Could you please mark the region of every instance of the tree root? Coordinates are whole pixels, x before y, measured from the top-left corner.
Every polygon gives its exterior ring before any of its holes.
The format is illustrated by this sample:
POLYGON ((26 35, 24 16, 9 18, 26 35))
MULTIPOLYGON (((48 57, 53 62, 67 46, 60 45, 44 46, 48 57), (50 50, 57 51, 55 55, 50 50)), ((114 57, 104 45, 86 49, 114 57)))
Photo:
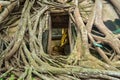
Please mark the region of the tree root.
MULTIPOLYGON (((73 22, 77 28, 77 36, 75 45, 73 50, 69 56, 63 57, 59 57, 61 56, 55 57, 47 54, 43 51, 42 40, 42 36, 43 30, 49 26, 47 23, 48 23, 49 16, 49 8, 54 7, 54 6, 61 9, 65 9, 70 7, 70 3, 69 5, 65 4, 64 6, 60 6, 64 4, 57 3, 59 4, 58 6, 56 2, 54 5, 51 1, 50 3, 46 0, 43 2, 40 0, 31 0, 26 0, 23 8, 21 14, 21 18, 15 18, 15 20, 17 19, 20 23, 17 22, 14 24, 20 28, 16 31, 14 39, 11 41, 6 41, 1 37, 2 33, 0 32, 0 45, 2 44, 6 44, 5 49, 4 46, 0 47, 0 59, 0 74, 2 74, 0 77, 1 78, 9 79, 9 75, 10 77, 11 73, 14 74, 16 79, 21 80, 21 79, 26 80, 38 79, 49 80, 57 80, 55 79, 61 80, 66 79, 70 80, 95 79, 112 79, 119 80, 120 76, 120 69, 119 71, 120 64, 119 59, 120 48, 119 43, 120 45, 119 39, 119 35, 116 35, 112 33, 109 29, 107 29, 102 20, 102 5, 101 0, 96 0, 94 8, 90 18, 87 22, 87 26, 83 21, 78 6, 76 6, 74 13, 70 13, 72 17, 73 21, 73 22), (93 45, 94 41, 95 42, 107 43, 114 51, 114 55, 112 54, 114 59, 118 60, 116 61, 114 60, 109 58, 105 51, 101 48, 93 45), (93 48, 99 53, 104 61, 100 60, 92 55, 91 56, 89 45, 93 48), (103 37, 96 35, 92 33, 92 30, 94 23, 98 29, 105 37, 103 37), (6 42, 2 42, 2 40, 4 41, 6 42), (114 58, 117 57, 118 59, 114 58), (114 41, 115 43, 112 42, 114 41)), ((7 25, 12 25, 12 21, 14 21, 14 18, 11 22, 9 18, 8 18, 4 20, 4 24, 7 23, 7 25)), ((9 28, 6 26, 5 28, 3 25, 1 29, 0 27, 0 31, 3 31, 3 30, 9 28)), ((2 23, 0 20, 0 24, 2 23)))

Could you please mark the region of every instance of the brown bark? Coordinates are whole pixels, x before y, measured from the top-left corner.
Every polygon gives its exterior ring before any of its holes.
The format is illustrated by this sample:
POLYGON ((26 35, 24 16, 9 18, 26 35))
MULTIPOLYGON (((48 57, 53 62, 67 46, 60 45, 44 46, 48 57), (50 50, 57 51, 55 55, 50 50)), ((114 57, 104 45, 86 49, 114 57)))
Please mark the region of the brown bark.
MULTIPOLYGON (((26 0, 24 6, 24 8, 21 7, 22 11, 21 15, 19 14, 21 17, 19 21, 19 25, 17 22, 16 25, 20 28, 16 31, 16 35, 12 41, 7 40, 6 42, 3 38, 1 38, 0 39, 0 45, 5 43, 7 44, 5 48, 6 49, 1 48, 0 49, 2 49, 0 55, 0 74, 2 78, 8 79, 8 77, 4 76, 3 72, 10 73, 6 75, 8 76, 12 73, 15 75, 16 79, 20 80, 22 79, 31 80, 33 77, 37 79, 46 79, 55 80, 59 78, 59 80, 66 79, 72 80, 74 79, 78 80, 83 79, 116 79, 120 78, 120 73, 118 68, 115 67, 119 67, 119 59, 120 59, 119 52, 120 46, 119 38, 119 34, 117 35, 113 34, 104 24, 102 18, 102 10, 103 12, 102 5, 102 0, 96 0, 93 10, 89 19, 89 20, 84 22, 83 17, 81 14, 81 9, 78 8, 78 0, 75 0, 77 4, 73 13, 72 14, 71 9, 74 9, 73 4, 73 3, 68 4, 64 3, 64 4, 53 2, 51 2, 47 0, 36 0, 30 1, 32 0, 26 0), (75 25, 77 34, 76 42, 74 48, 72 52, 69 56, 62 56, 60 55, 56 57, 57 56, 52 56, 47 54, 43 51, 42 42, 42 33, 44 29, 49 27, 48 22, 48 12, 51 8, 52 6, 52 9, 59 9, 65 11, 69 11, 72 21, 75 25), (104 44, 110 45, 111 49, 113 49, 115 53, 108 53, 109 55, 110 56, 106 55, 106 51, 102 48, 94 45, 94 42, 98 42, 104 44), (96 57, 92 56, 90 52, 91 48, 92 46, 92 49, 99 53, 101 57, 104 61, 102 61, 96 57), (93 34, 93 25, 95 24, 99 31, 101 31, 97 33, 100 33, 104 35, 104 37, 102 37, 98 35, 93 34), (115 61, 116 60, 118 60, 118 62, 115 61), (113 60, 112 58, 114 58, 114 61, 113 60), (103 62, 105 61, 106 63, 103 62)), ((10 22, 11 14, 8 19, 4 18, 4 22, 5 23, 1 22, 2 28, 0 28, 0 31, 8 30, 5 29, 9 27, 8 23, 11 24, 10 22)), ((2 37, 3 34, 0 32, 0 37, 2 37)), ((84 0, 87 1, 89 0, 84 0)))
POLYGON ((8 15, 14 8, 16 6, 17 2, 14 2, 10 4, 10 6, 9 4, 7 8, 5 8, 5 9, 0 15, 0 22, 2 22, 8 15))

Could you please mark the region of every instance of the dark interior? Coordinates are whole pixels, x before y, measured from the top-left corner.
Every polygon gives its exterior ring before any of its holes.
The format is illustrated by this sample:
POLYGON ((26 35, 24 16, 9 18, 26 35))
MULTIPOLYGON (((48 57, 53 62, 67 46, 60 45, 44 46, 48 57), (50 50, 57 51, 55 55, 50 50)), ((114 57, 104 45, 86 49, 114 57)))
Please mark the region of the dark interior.
POLYGON ((68 30, 69 26, 69 15, 65 13, 50 13, 51 19, 51 25, 52 39, 52 45, 51 46, 52 50, 52 54, 55 55, 59 55, 57 54, 62 55, 66 55, 70 53, 69 39, 68 35, 68 31, 67 30, 67 35, 66 40, 67 38, 67 43, 66 43, 61 47, 60 47, 62 36, 63 36, 62 31, 64 29, 68 30))

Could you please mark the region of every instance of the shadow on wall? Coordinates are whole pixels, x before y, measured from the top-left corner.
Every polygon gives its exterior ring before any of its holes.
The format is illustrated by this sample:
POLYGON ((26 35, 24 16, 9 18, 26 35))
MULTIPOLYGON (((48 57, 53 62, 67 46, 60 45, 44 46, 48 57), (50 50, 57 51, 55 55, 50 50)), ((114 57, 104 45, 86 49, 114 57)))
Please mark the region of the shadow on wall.
POLYGON ((103 23, 112 31, 114 31, 120 29, 120 19, 116 19, 113 21, 109 20, 103 23))

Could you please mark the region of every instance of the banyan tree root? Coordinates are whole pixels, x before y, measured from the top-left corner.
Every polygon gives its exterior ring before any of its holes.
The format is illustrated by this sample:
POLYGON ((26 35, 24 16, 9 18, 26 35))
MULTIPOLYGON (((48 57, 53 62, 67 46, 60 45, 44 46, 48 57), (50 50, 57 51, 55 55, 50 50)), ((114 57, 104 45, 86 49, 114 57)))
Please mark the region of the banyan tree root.
MULTIPOLYGON (((77 55, 78 53, 78 56, 83 54, 80 53, 84 53, 83 55, 85 54, 86 56, 89 55, 90 51, 89 53, 89 50, 87 42, 88 44, 87 34, 89 38, 92 43, 92 45, 96 42, 106 43, 107 44, 111 47, 114 48, 112 49, 116 52, 117 55, 116 56, 119 55, 119 40, 116 36, 116 35, 112 33, 113 32, 109 30, 104 24, 102 20, 102 1, 98 1, 96 0, 95 5, 93 9, 93 11, 89 20, 86 26, 85 26, 81 17, 79 14, 80 14, 78 9, 76 7, 75 11, 75 15, 74 13, 75 17, 76 23, 80 32, 81 32, 81 34, 82 42, 79 38, 79 42, 80 41, 83 43, 81 44, 82 46, 80 50, 79 48, 81 47, 77 47, 78 49, 80 51, 76 52, 74 51, 77 51, 78 50, 73 51, 76 53, 72 54, 68 60, 69 62, 71 58, 72 61, 72 58, 76 58, 72 55, 76 54, 77 55), (105 38, 103 38, 99 36, 91 34, 91 32, 94 22, 95 24, 99 31, 100 30, 105 36, 105 38), (88 27, 88 33, 87 33, 86 29, 87 30, 88 27), (115 43, 112 42, 115 41, 115 43), (79 15, 79 19, 78 17, 79 15), (87 29, 86 27, 87 25, 87 29)), ((96 51, 97 51, 104 60, 106 62, 109 64, 113 64, 111 63, 111 57, 113 57, 111 54, 111 56, 109 59, 108 56, 107 56, 105 51, 104 50, 97 46, 95 46, 96 51)), ((76 40, 76 41, 77 45, 81 45, 78 43, 77 42, 78 40, 76 40)), ((112 60, 116 60, 114 58, 117 58, 115 56, 115 55, 114 56, 114 57, 112 60)), ((78 61, 79 59, 81 57, 78 57, 78 61)), ((112 54, 115 54, 115 53, 114 53, 112 54)), ((77 62, 76 60, 75 62, 77 62)))
POLYGON ((104 41, 110 45, 116 52, 118 54, 120 54, 120 42, 118 38, 116 38, 114 34, 108 29, 106 27, 103 23, 102 18, 102 2, 100 1, 96 1, 96 4, 100 6, 96 6, 96 10, 98 11, 95 12, 99 14, 97 15, 96 16, 95 23, 97 27, 105 36, 105 40, 102 41, 104 41), (114 43, 112 42, 115 41, 114 43), (99 11, 97 10, 99 9, 99 11))
MULTIPOLYGON (((120 53, 120 41, 116 36, 116 35, 112 33, 113 32, 109 30, 104 24, 102 20, 102 2, 103 1, 99 0, 100 1, 96 0, 96 9, 95 7, 96 12, 95 19, 94 18, 95 22, 96 27, 100 30, 99 31, 103 33, 105 37, 95 36, 93 35, 94 38, 96 42, 100 42, 108 44, 115 52, 118 56, 120 53)), ((102 49, 96 48, 100 54, 104 59, 107 63, 110 63, 110 59, 108 59, 108 57, 104 54, 106 53, 102 53, 105 51, 100 50, 102 49)), ((114 55, 114 57, 113 60, 115 57, 114 55)))
POLYGON ((5 9, 0 15, 0 22, 2 22, 8 15, 14 8, 17 4, 16 0, 15 2, 12 3, 7 6, 7 8, 5 8, 5 9))
MULTIPOLYGON (((64 4, 58 3, 53 3, 46 0, 44 1, 39 0, 35 0, 31 1, 32 0, 26 0, 23 7, 21 12, 16 12, 16 14, 20 13, 21 15, 20 16, 22 17, 16 17, 15 20, 11 19, 17 23, 14 25, 18 27, 18 28, 12 37, 12 42, 8 39, 1 38, 3 34, 8 35, 3 32, 8 30, 8 23, 11 25, 9 20, 11 20, 9 14, 8 16, 1 25, 5 25, 6 24, 7 26, 2 26, 2 29, 0 26, 0 46, 1 44, 0 48, 0 78, 6 79, 10 79, 12 78, 20 80, 23 79, 30 80, 34 79, 53 80, 57 80, 55 79, 62 80, 66 79, 70 80, 91 79, 114 79, 119 80, 120 76, 120 72, 118 67, 118 70, 115 65, 114 67, 111 60, 107 59, 103 56, 102 57, 108 64, 105 63, 96 58, 90 54, 89 47, 89 42, 93 44, 95 42, 100 41, 104 43, 106 42, 103 39, 106 39, 107 35, 108 37, 109 35, 111 39, 116 41, 118 43, 119 39, 115 37, 115 39, 112 39, 111 36, 117 36, 110 31, 109 31, 103 23, 101 17, 101 6, 102 5, 101 0, 96 0, 95 5, 92 16, 91 16, 89 21, 88 21, 87 25, 85 25, 79 12, 79 9, 77 5, 74 11, 74 15, 71 14, 73 23, 76 25, 77 31, 77 37, 75 45, 73 50, 71 54, 67 57, 59 57, 58 55, 57 59, 47 54, 43 51, 42 42, 42 31, 43 33, 46 28, 48 28, 48 20, 49 16, 48 12, 50 8, 55 6, 56 7, 62 9, 66 8, 65 9, 70 7, 70 5, 60 6, 64 4), (105 35, 102 40, 100 36, 92 34, 92 29, 94 23, 96 27, 105 35), (108 33, 104 32, 100 27, 102 23, 103 28, 107 30, 108 33), (95 21, 99 21, 101 24, 99 24, 95 21), (98 13, 98 8, 100 12, 98 13), (17 19, 18 22, 16 22, 16 19, 17 19), (91 64, 93 65, 88 65, 91 64)), ((100 53, 101 54, 101 50, 106 57, 107 57, 103 49, 95 46, 96 51, 100 53)), ((116 45, 111 45, 111 41, 110 43, 109 41, 108 46, 109 44, 116 53, 117 56, 119 51, 119 49, 117 52, 118 45, 117 48, 112 47, 116 45)))

